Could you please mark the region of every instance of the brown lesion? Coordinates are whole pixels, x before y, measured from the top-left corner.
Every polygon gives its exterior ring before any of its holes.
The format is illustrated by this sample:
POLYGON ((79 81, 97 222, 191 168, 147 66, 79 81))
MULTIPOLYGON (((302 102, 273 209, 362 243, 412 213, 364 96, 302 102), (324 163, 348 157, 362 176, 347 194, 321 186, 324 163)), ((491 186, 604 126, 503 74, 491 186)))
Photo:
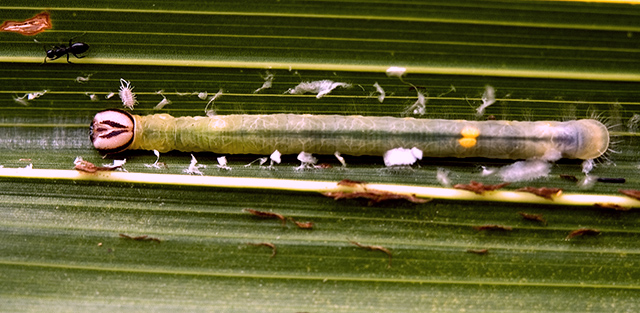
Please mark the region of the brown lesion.
POLYGON ((640 190, 626 189, 620 189, 619 192, 631 198, 638 200, 640 200, 640 190))
POLYGON ((543 187, 539 188, 533 187, 524 187, 516 190, 517 191, 525 192, 530 193, 543 198, 553 201, 554 197, 559 197, 562 193, 562 189, 556 188, 551 188, 543 187))
POLYGON ((126 239, 137 241, 151 241, 159 243, 162 241, 158 238, 153 237, 149 237, 148 235, 135 236, 131 236, 120 232, 119 237, 126 239))
POLYGON ((275 257, 275 256, 277 253, 277 249, 275 245, 275 244, 268 242, 261 242, 259 243, 247 243, 247 245, 259 247, 260 246, 268 247, 272 249, 272 253, 270 257, 271 258, 275 257))
POLYGON ((255 210, 256 209, 243 209, 244 212, 247 212, 256 216, 267 219, 279 219, 284 227, 286 224, 286 219, 282 214, 271 212, 255 210))
POLYGON ((376 245, 365 245, 355 241, 349 240, 350 243, 360 248, 373 251, 380 251, 388 255, 388 263, 387 267, 391 269, 392 255, 392 254, 390 250, 382 246, 376 245))
POLYGON ((75 163, 74 169, 80 171, 90 173, 95 173, 101 171, 112 171, 118 169, 122 167, 122 164, 118 164, 103 166, 97 166, 94 164, 85 160, 79 158, 75 160, 74 165, 75 163))
POLYGON ((479 195, 483 195, 485 192, 497 190, 502 188, 510 184, 511 183, 504 183, 493 185, 486 185, 472 180, 469 184, 457 184, 453 186, 453 188, 458 189, 470 191, 475 193, 479 195))
POLYGON ((345 199, 354 199, 359 198, 368 199, 369 201, 368 205, 372 206, 379 203, 384 201, 395 200, 405 200, 410 202, 419 204, 428 202, 432 200, 432 199, 419 198, 412 194, 403 194, 393 193, 384 191, 369 189, 365 191, 347 192, 343 191, 327 192, 322 193, 324 196, 332 198, 336 200, 345 199))
POLYGON ((547 225, 547 221, 546 220, 543 216, 542 214, 535 214, 523 212, 518 212, 523 218, 527 220, 539 222, 543 224, 543 225, 547 225))
POLYGON ((425 203, 430 201, 433 199, 420 198, 413 194, 407 194, 397 193, 367 188, 367 182, 347 179, 343 179, 336 184, 336 185, 350 188, 363 189, 356 191, 352 190, 346 191, 339 191, 323 192, 322 194, 327 197, 333 198, 334 200, 347 199, 355 199, 360 198, 369 200, 368 205, 372 206, 381 202, 392 200, 405 200, 414 203, 425 203))
POLYGON ((288 218, 294 223, 295 223, 298 228, 302 229, 306 229, 310 230, 313 229, 314 225, 314 223, 312 222, 299 222, 292 218, 288 218))
POLYGON ((595 236, 600 234, 601 233, 599 230, 595 229, 586 228, 582 228, 573 231, 569 233, 565 239, 566 241, 570 240, 575 237, 582 236, 595 236))
POLYGON ((620 211, 628 211, 632 209, 630 207, 626 207, 618 204, 612 203, 594 203, 594 205, 595 207, 604 209, 620 211))
POLYGON ((95 148, 104 154, 116 153, 124 150, 133 143, 135 122, 133 116, 125 111, 114 109, 102 111, 96 114, 90 126, 90 138, 95 148))
POLYGON ((560 174, 559 176, 560 178, 574 183, 579 181, 577 177, 573 175, 564 174, 560 174))

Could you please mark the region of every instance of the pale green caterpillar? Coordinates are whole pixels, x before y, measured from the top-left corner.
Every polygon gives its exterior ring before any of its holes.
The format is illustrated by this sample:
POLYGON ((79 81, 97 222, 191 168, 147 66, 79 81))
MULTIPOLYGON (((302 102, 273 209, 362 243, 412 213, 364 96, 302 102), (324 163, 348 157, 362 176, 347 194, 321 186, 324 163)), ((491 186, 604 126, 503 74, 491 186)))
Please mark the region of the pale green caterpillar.
POLYGON ((206 117, 174 117, 167 114, 159 114, 144 116, 132 115, 124 111, 111 109, 97 113, 91 125, 91 139, 96 149, 103 153, 114 153, 129 149, 157 150, 163 152, 174 150, 190 152, 207 151, 224 154, 270 154, 276 149, 285 154, 296 154, 302 151, 319 154, 332 154, 336 152, 357 156, 362 155, 382 156, 386 151, 397 148, 418 148, 428 157, 479 157, 503 159, 527 159, 531 158, 556 159, 561 157, 576 159, 594 159, 606 153, 609 143, 609 133, 605 125, 595 120, 589 119, 561 122, 547 121, 529 122, 507 121, 477 121, 354 116, 277 114, 269 115, 233 115, 206 117))

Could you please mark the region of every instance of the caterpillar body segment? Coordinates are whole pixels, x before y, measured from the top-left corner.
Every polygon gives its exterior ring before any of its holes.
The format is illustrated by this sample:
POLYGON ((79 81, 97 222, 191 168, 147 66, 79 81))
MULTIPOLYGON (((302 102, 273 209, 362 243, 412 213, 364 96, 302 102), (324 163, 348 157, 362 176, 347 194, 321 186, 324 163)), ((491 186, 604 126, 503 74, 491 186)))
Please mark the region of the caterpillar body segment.
POLYGON ((97 150, 108 153, 130 149, 156 150, 163 152, 174 150, 193 152, 207 151, 224 154, 271 154, 275 149, 285 154, 296 154, 302 151, 318 154, 333 154, 337 151, 344 154, 381 156, 388 150, 401 147, 408 148, 417 147, 428 157, 480 157, 502 159, 518 159, 541 158, 555 153, 565 158, 580 159, 592 159, 600 156, 608 150, 609 134, 606 126, 596 120, 588 119, 562 122, 546 121, 530 122, 508 121, 478 121, 327 115, 299 115, 293 114, 174 117, 167 114, 157 114, 144 116, 132 115, 122 110, 106 110, 97 114, 93 121, 91 138, 97 150), (107 129, 109 125, 122 125, 134 120, 133 140, 127 140, 129 133, 118 128, 119 133, 98 131, 107 129), (105 143, 115 142, 118 136, 122 136, 121 145, 105 143), (124 122, 113 120, 117 112, 124 122))

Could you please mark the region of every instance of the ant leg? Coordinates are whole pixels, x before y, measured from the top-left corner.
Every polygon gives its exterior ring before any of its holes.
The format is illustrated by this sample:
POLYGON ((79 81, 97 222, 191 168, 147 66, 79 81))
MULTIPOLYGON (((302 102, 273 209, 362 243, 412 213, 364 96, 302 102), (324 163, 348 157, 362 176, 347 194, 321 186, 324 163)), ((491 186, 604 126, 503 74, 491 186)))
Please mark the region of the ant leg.
POLYGON ((74 53, 72 53, 75 57, 79 59, 82 58, 87 57, 85 56, 79 56, 74 53))
MULTIPOLYGON (((48 51, 45 45, 43 45, 43 50, 44 48, 45 53, 48 53, 48 51)), ((43 63, 40 64, 48 63, 46 62, 47 60, 47 56, 45 56, 43 63)))

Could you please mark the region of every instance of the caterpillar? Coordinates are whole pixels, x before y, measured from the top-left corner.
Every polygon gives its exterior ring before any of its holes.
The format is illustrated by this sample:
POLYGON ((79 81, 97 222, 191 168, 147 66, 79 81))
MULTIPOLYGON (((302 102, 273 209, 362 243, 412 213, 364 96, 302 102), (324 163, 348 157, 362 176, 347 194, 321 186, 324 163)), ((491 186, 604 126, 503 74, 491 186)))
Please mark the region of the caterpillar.
POLYGON ((163 114, 140 116, 116 109, 109 109, 97 113, 91 124, 90 138, 95 148, 104 155, 128 150, 156 150, 163 152, 174 150, 189 152, 207 151, 224 154, 270 154, 276 149, 285 154, 293 154, 302 151, 318 154, 333 154, 337 151, 344 154, 381 156, 388 150, 401 147, 421 149, 426 157, 481 157, 499 159, 515 159, 546 158, 550 155, 574 159, 595 159, 607 151, 609 143, 609 133, 606 126, 596 120, 588 119, 561 122, 551 121, 526 122, 489 120, 479 121, 327 115, 298 115, 292 114, 179 117, 163 114))

